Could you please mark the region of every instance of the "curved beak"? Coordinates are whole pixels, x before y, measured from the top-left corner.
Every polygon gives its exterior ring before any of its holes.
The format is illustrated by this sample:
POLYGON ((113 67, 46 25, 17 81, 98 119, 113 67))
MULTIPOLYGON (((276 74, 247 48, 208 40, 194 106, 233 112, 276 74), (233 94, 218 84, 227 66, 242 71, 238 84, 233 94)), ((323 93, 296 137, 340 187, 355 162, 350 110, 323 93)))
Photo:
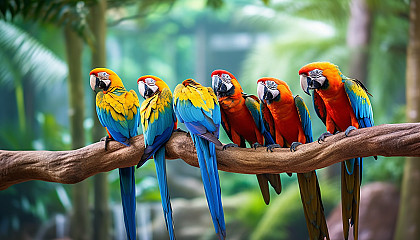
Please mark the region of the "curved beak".
POLYGON ((213 75, 212 80, 212 86, 213 90, 217 93, 225 93, 229 91, 233 86, 233 85, 231 82, 227 81, 223 81, 221 77, 217 75, 213 75))
POLYGON ((218 89, 220 84, 221 84, 221 80, 219 76, 217 75, 213 75, 212 78, 212 87, 215 92, 217 92, 218 89))
POLYGON ((300 77, 300 81, 301 87, 304 92, 310 96, 311 96, 310 92, 309 91, 309 87, 311 80, 311 78, 305 74, 301 74, 300 77))
POLYGON ((138 84, 138 88, 139 92, 143 98, 147 98, 145 96, 145 83, 143 81, 139 81, 138 84))
POLYGON ((267 92, 267 87, 261 82, 258 82, 257 87, 257 94, 260 100, 263 100, 261 101, 265 100, 264 98, 266 90, 267 92))
POLYGON ((96 87, 100 86, 99 85, 99 79, 94 75, 90 75, 90 85, 93 91, 95 91, 96 87))

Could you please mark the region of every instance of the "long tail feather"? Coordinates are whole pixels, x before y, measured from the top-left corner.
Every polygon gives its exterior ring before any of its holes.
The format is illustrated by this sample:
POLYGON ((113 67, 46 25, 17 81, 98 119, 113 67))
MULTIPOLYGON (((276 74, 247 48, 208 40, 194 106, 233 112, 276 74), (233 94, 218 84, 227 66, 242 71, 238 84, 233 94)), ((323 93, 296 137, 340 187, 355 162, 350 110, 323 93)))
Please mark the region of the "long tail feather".
POLYGON ((262 195, 265 203, 268 205, 270 201, 269 186, 268 182, 275 190, 277 194, 280 194, 282 189, 281 183, 280 176, 279 174, 256 174, 257 178, 261 192, 262 195))
POLYGON ((259 184, 260 190, 264 200, 265 204, 268 205, 270 201, 269 185, 268 183, 269 181, 266 175, 268 174, 257 174, 257 179, 259 184))
POLYGON ((302 203, 306 220, 307 227, 309 235, 309 239, 313 240, 330 239, 329 237, 328 230, 324 213, 324 210, 321 198, 321 194, 317 177, 315 171, 305 173, 299 173, 297 174, 302 203))
POLYGON ((347 240, 349 235, 349 231, 350 225, 353 225, 353 231, 354 239, 357 240, 358 238, 359 211, 360 196, 361 166, 361 161, 360 157, 355 159, 347 160, 341 164, 342 168, 341 174, 342 178, 341 182, 342 211, 343 230, 344 238, 347 240), (353 165, 353 169, 349 169, 352 174, 349 174, 348 167, 350 164, 353 165), (351 163, 346 165, 346 161, 351 161, 351 163))
POLYGON ((154 158, 157 176, 161 198, 163 211, 167 229, 171 240, 175 239, 172 210, 167 182, 166 171, 165 148, 164 146, 155 152, 154 158))
POLYGON ((135 188, 134 167, 129 167, 127 168, 120 168, 119 170, 121 195, 124 220, 128 240, 136 240, 136 228, 135 213, 136 209, 135 188))
POLYGON ((193 134, 192 135, 193 139, 196 146, 198 159, 200 168, 206 197, 210 212, 212 217, 214 228, 220 239, 225 239, 226 233, 224 217, 222 204, 221 199, 220 187, 218 174, 217 169, 217 164, 215 154, 215 147, 213 143, 209 143, 208 141, 193 134))

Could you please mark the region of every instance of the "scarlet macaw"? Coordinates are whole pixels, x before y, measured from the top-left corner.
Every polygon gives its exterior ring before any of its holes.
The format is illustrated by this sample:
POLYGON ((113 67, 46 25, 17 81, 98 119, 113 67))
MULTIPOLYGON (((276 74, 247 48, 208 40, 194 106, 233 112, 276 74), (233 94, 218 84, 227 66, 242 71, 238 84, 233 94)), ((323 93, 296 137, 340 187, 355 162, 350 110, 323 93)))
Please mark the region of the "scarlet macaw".
MULTIPOLYGON (((336 65, 328 62, 315 62, 306 65, 299 70, 300 80, 302 88, 305 92, 310 95, 309 90, 313 88, 313 101, 316 112, 319 118, 323 121, 326 126, 328 133, 321 135, 320 140, 333 133, 345 131, 346 137, 352 129, 362 128, 374 126, 373 113, 367 89, 360 81, 344 76, 336 65)), ((341 184, 343 231, 345 239, 348 239, 349 231, 349 226, 353 224, 353 231, 354 239, 358 239, 359 208, 360 196, 360 185, 362 177, 362 158, 355 158, 342 162, 341 167, 341 184)))
POLYGON ((143 130, 146 148, 142 157, 137 167, 139 167, 151 157, 154 157, 155 164, 164 215, 167 229, 171 240, 175 238, 174 232, 172 211, 167 183, 166 170, 165 149, 165 145, 171 136, 173 131, 176 127, 176 118, 173 109, 173 100, 172 93, 166 83, 158 77, 148 75, 138 78, 138 86, 139 92, 145 99, 141 105, 140 113, 141 117, 141 123, 143 130))
MULTIPOLYGON (((257 90, 258 96, 261 100, 261 113, 266 125, 277 144, 267 146, 270 150, 274 147, 289 147, 293 151, 297 145, 312 142, 312 132, 310 116, 307 108, 303 100, 300 96, 293 97, 292 93, 285 82, 274 78, 262 78, 257 81, 257 90)), ((328 230, 325 218, 317 176, 315 171, 297 174, 303 207, 310 239, 329 239, 328 230)))
POLYGON ((212 218, 215 230, 220 239, 225 239, 226 233, 220 186, 215 149, 215 145, 222 146, 221 142, 218 140, 220 123, 221 121, 220 110, 217 99, 213 91, 210 87, 204 87, 192 79, 187 79, 176 87, 174 93, 174 108, 176 115, 180 122, 184 123, 191 135, 196 149, 207 201, 212 218))
MULTIPOLYGON (((100 89, 96 96, 96 109, 99 120, 103 126, 107 129, 108 135, 105 144, 105 150, 108 139, 113 139, 127 146, 129 145, 129 138, 133 137, 137 135, 137 128, 139 124, 139 100, 134 90, 126 91, 121 80, 117 74, 111 70, 104 68, 95 68, 90 73, 90 86, 95 91, 96 87, 100 89)), ((134 167, 119 168, 120 184, 124 221, 126 229, 127 237, 130 240, 136 239, 136 233, 135 212, 136 208, 135 193, 135 188, 134 167)))
MULTIPOLYGON (((222 125, 231 141, 235 144, 243 148, 246 148, 245 140, 250 144, 257 143, 261 145, 267 145, 275 143, 270 133, 265 128, 260 115, 260 100, 255 96, 244 93, 238 81, 230 72, 223 70, 216 70, 211 74, 212 80, 212 86, 217 95, 219 103, 221 107, 221 113, 222 125)), ((268 206, 270 199, 269 188, 268 181, 279 195, 281 191, 281 182, 279 174, 256 174, 264 201, 268 206)))

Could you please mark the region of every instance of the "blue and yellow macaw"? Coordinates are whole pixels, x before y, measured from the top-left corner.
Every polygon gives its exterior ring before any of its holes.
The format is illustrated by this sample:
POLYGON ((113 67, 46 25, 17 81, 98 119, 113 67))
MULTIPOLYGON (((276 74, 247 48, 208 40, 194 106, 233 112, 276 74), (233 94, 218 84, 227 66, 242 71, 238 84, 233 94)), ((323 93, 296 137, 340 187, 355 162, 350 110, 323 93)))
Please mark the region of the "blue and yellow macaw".
POLYGON ((210 87, 204 87, 192 79, 187 79, 176 87, 174 93, 174 108, 176 115, 180 122, 184 123, 191 135, 197 151, 197 155, 201 172, 205 193, 212 218, 215 230, 218 235, 219 239, 225 239, 226 233, 219 178, 218 173, 216 156, 215 145, 222 146, 221 142, 218 140, 219 134, 219 129, 221 121, 221 114, 217 99, 213 91, 210 87))
MULTIPOLYGON (((129 145, 129 139, 137 135, 137 128, 139 124, 139 100, 134 90, 126 91, 121 80, 117 74, 111 70, 104 68, 95 68, 90 73, 90 85, 94 92, 97 87, 102 91, 97 92, 96 101, 96 110, 100 122, 106 129, 108 133, 107 139, 105 142, 105 150, 108 140, 113 139, 127 146, 129 145)), ((128 240, 136 240, 136 230, 135 213, 136 209, 134 167, 119 168, 121 194, 124 220, 128 240)))
MULTIPOLYGON (((310 114, 303 100, 300 96, 293 96, 291 91, 285 82, 275 78, 262 78, 257 81, 257 89, 258 95, 261 100, 261 113, 267 128, 277 143, 268 147, 270 150, 274 147, 289 147, 293 152, 297 145, 313 142, 310 114)), ((318 179, 315 171, 303 173, 297 174, 302 203, 310 240, 329 239, 328 230, 324 213, 318 179)))
POLYGON ((141 122, 143 130, 146 148, 137 167, 139 167, 146 162, 149 158, 153 156, 155 163, 157 176, 161 197, 163 211, 167 229, 171 240, 175 239, 173 223, 172 209, 170 199, 167 182, 166 172, 165 145, 171 136, 174 129, 176 129, 176 118, 173 109, 173 100, 172 93, 166 83, 158 77, 148 75, 138 78, 138 86, 139 92, 145 99, 140 108, 141 122))
MULTIPOLYGON (((328 132, 322 135, 318 141, 323 140, 327 136, 338 131, 344 132, 347 137, 349 132, 354 129, 369 127, 374 125, 372 106, 369 99, 367 89, 360 81, 344 76, 336 65, 328 62, 315 62, 306 65, 299 70, 300 80, 302 88, 305 92, 310 95, 309 90, 313 90, 313 101, 316 112, 318 116, 324 123, 328 132)), ((353 224, 353 230, 354 240, 358 239, 359 208, 360 198, 360 187, 362 176, 362 158, 355 158, 342 162, 341 167, 341 186, 343 231, 345 239, 348 239, 349 231, 349 226, 353 224)))

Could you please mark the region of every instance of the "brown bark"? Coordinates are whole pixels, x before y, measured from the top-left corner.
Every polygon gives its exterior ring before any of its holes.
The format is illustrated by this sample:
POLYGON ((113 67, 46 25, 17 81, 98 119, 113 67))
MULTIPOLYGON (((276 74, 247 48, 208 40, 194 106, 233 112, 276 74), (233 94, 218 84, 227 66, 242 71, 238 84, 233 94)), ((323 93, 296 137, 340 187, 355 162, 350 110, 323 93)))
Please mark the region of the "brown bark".
MULTIPOLYGON (((320 145, 316 142, 298 146, 296 152, 291 152, 287 149, 276 149, 271 153, 263 147, 255 149, 231 148, 225 150, 217 149, 217 157, 219 170, 230 172, 249 174, 293 172, 306 172, 326 167, 337 162, 356 157, 366 157, 374 155, 389 156, 415 156, 420 157, 420 123, 406 123, 402 124, 388 124, 351 131, 349 137, 345 137, 343 132, 327 138, 320 145)), ((95 143, 79 149, 71 151, 0 151, 0 189, 5 189, 16 183, 32 180, 39 180, 71 184, 76 183, 100 172, 105 172, 118 168, 136 165, 144 151, 144 136, 140 135, 130 139, 131 146, 126 147, 117 142, 110 142, 107 151, 104 150, 104 142, 95 143)), ((181 159, 190 165, 198 167, 196 152, 191 138, 184 133, 174 132, 166 147, 167 159, 181 159)))
MULTIPOLYGON (((417 158, 407 158, 405 164, 404 173, 401 190, 401 197, 396 230, 394 239, 408 239, 406 240, 417 239, 420 234, 420 188, 417 186, 420 181, 420 158, 416 157, 417 158)), ((410 3, 410 17, 409 40, 407 51, 406 85, 406 96, 407 102, 406 115, 409 122, 420 122, 420 0, 412 0, 410 3)))

